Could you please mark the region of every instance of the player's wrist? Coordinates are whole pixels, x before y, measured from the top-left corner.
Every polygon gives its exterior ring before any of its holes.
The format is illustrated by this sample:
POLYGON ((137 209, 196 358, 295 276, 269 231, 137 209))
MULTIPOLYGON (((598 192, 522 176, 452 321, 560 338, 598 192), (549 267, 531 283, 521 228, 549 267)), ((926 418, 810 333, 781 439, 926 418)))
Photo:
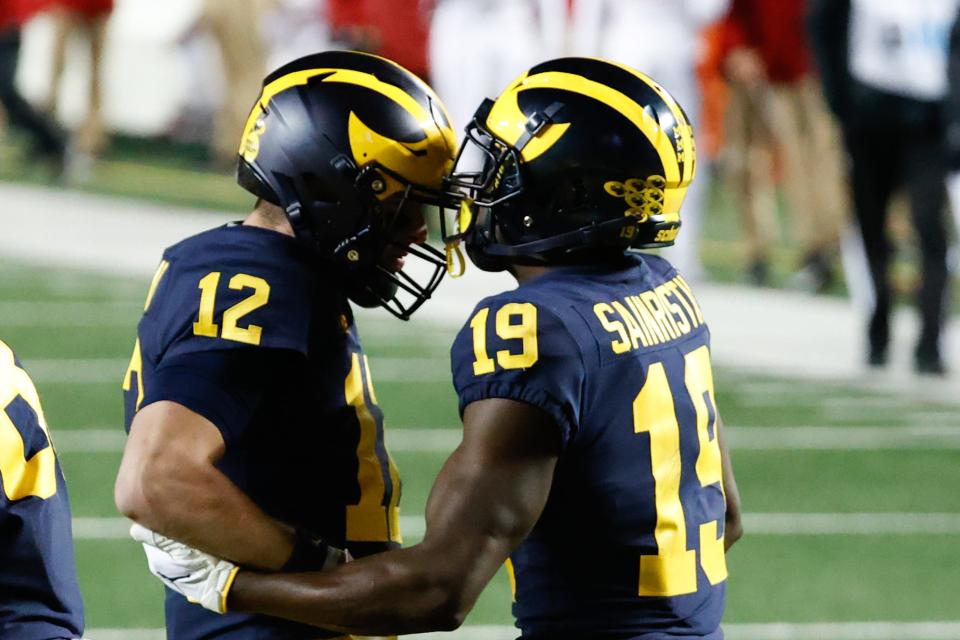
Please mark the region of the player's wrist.
POLYGON ((280 570, 284 572, 294 572, 315 571, 332 567, 347 561, 346 552, 330 545, 320 537, 302 528, 297 528, 294 533, 293 548, 289 557, 280 570))

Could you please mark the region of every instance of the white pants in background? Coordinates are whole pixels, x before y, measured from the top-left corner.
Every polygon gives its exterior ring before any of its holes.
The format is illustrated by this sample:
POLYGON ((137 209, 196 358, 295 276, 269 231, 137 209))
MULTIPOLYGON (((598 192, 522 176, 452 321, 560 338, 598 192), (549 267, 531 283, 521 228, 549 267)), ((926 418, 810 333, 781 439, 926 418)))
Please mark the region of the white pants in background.
POLYGON ((429 51, 432 85, 448 109, 458 136, 462 139, 463 131, 484 98, 496 98, 508 84, 538 62, 558 56, 562 51, 562 37, 552 33, 562 21, 566 0, 440 0, 431 20, 429 51))
MULTIPOLYGON (((687 114, 696 135, 700 119, 702 98, 695 71, 700 54, 700 31, 707 25, 723 16, 729 6, 729 0, 578 0, 574 6, 570 49, 572 54, 602 57, 627 64, 650 76, 671 93, 687 114)), ((703 277, 700 255, 701 219, 710 180, 702 159, 694 180, 688 190, 681 212, 682 229, 676 245, 664 251, 664 256, 691 282, 703 277)))

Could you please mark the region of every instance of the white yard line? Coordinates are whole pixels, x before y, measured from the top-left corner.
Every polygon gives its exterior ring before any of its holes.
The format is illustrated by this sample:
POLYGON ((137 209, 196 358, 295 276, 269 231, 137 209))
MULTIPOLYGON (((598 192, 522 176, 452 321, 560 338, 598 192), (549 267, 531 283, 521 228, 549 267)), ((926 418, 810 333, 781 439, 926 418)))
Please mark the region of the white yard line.
MULTIPOLYGON (((847 301, 787 291, 704 284, 696 286, 699 302, 711 327, 714 360, 723 365, 790 378, 800 377, 819 381, 835 379, 866 389, 957 404, 956 382, 960 364, 960 322, 953 318, 945 334, 945 356, 954 372, 951 378, 940 380, 914 376, 911 366, 912 340, 917 331, 917 315, 913 309, 898 309, 893 322, 892 364, 887 371, 867 373, 863 364, 863 318, 847 301)), ((17 228, 17 233, 0 234, 0 255, 26 262, 92 269, 139 278, 145 287, 163 249, 176 241, 236 217, 165 205, 68 191, 0 184, 0 197, 7 205, 0 213, 0 228, 17 228)), ((515 286, 507 274, 487 274, 471 267, 461 280, 446 282, 404 330, 429 332, 431 325, 461 326, 478 299, 515 286)), ((383 318, 381 311, 358 311, 360 317, 383 318)))
MULTIPOLYGON (((734 450, 873 450, 910 449, 919 450, 960 449, 960 426, 856 427, 804 427, 727 427, 724 432, 734 450)), ((387 428, 386 443, 391 452, 434 453, 450 453, 460 444, 462 436, 459 426, 446 428, 387 428)), ((60 429, 54 431, 53 441, 60 452, 77 453, 121 452, 127 436, 119 426, 113 429, 60 429)))
POLYGON ((745 513, 743 519, 744 529, 750 535, 794 536, 807 535, 909 535, 919 534, 952 535, 960 534, 960 513, 745 513))
MULTIPOLYGON (((904 411, 909 406, 914 407, 908 413, 911 423, 921 425, 955 425, 960 426, 960 408, 952 406, 945 402, 937 402, 932 405, 918 403, 916 398, 903 397, 903 401, 899 405, 875 405, 871 403, 871 399, 860 397, 860 404, 853 403, 847 404, 836 404, 828 408, 823 406, 819 407, 820 422, 824 424, 840 425, 852 423, 857 424, 865 421, 880 420, 887 418, 892 410, 904 411), (918 408, 922 406, 931 407, 928 409, 918 408), (942 408, 937 407, 938 403, 942 408)), ((773 406, 773 402, 765 406, 773 406)))
MULTIPOLYGON (((867 535, 953 535, 960 534, 960 513, 748 513, 743 516, 745 530, 751 536, 867 535)), ((402 530, 405 537, 416 539, 422 538, 425 528, 423 516, 402 516, 401 521, 402 530)))
POLYGON ((44 384, 99 384, 109 382, 115 383, 119 388, 129 363, 129 358, 69 358, 65 359, 25 359, 23 365, 40 388, 44 384))
MULTIPOLYGON (((129 358, 66 358, 64 359, 26 359, 23 364, 38 385, 48 383, 71 384, 90 384, 113 383, 119 384, 129 364, 129 358)), ((371 359, 371 369, 375 381, 416 383, 421 382, 449 382, 451 378, 449 360, 445 357, 376 357, 371 359)))
MULTIPOLYGON (((436 429, 424 428, 388 428, 386 438, 389 449, 393 452, 438 453, 450 453, 459 445, 462 435, 459 428, 436 429)), ((120 426, 116 428, 80 429, 60 429, 54 431, 53 442, 60 453, 99 453, 122 452, 126 441, 126 434, 120 426)))
POLYGON ((111 429, 55 429, 52 438, 57 451, 61 453, 117 453, 123 451, 126 441, 126 432, 119 427, 111 429))
MULTIPOLYGON (((726 640, 955 640, 960 637, 960 622, 944 621, 932 622, 848 622, 723 624, 726 640)), ((402 636, 413 640, 514 640, 520 634, 516 628, 506 625, 467 625, 452 633, 431 633, 402 636)), ((89 640, 164 640, 164 629, 90 629, 85 636, 89 640)))
POLYGON ((909 449, 960 449, 960 424, 952 426, 863 427, 859 426, 843 427, 804 426, 798 427, 727 427, 724 432, 732 448, 739 450, 836 450, 847 449, 870 450, 909 449))
POLYGON ((773 623, 759 624, 724 624, 726 640, 920 640, 955 640, 960 637, 960 622, 872 622, 773 623))
POLYGON ((88 629, 85 634, 85 640, 166 640, 165 629, 88 629))
POLYGON ((14 301, 5 300, 0 302, 0 328, 23 327, 134 327, 142 311, 142 307, 128 302, 86 302, 14 301))
MULTIPOLYGON (((960 513, 746 513, 744 517, 744 529, 752 536, 869 535, 960 535, 960 513)), ((73 519, 74 538, 80 540, 107 540, 126 539, 130 523, 126 519, 118 517, 78 517, 73 519)), ((417 540, 422 538, 425 528, 423 515, 408 515, 400 517, 402 530, 407 539, 417 540)))
POLYGON ((130 540, 129 533, 131 522, 125 518, 119 517, 75 517, 71 520, 74 540, 130 540))

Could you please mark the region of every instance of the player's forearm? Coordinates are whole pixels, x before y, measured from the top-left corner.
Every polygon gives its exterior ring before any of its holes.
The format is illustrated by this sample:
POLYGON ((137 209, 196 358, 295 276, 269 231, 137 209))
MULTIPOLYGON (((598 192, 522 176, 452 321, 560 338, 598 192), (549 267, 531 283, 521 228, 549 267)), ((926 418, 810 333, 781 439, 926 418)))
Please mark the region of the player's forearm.
POLYGON ((270 570, 280 569, 290 556, 293 543, 292 529, 269 517, 214 466, 167 469, 162 465, 147 465, 140 475, 137 489, 142 495, 133 508, 126 511, 126 515, 146 527, 206 552, 241 565, 270 570))
POLYGON ((320 573, 298 574, 263 574, 241 570, 233 584, 227 604, 227 610, 271 615, 346 633, 366 635, 389 635, 455 629, 461 624, 470 606, 464 604, 463 577, 440 565, 438 552, 429 553, 420 545, 388 554, 390 560, 385 562, 386 556, 362 560, 320 573))
POLYGON ((726 500, 726 509, 724 543, 725 550, 729 550, 735 542, 741 538, 743 534, 741 514, 740 496, 733 470, 729 451, 725 439, 723 427, 718 420, 718 432, 721 455, 721 460, 723 483, 726 500))
POLYGON ((241 491, 215 465, 225 452, 225 444, 218 429, 203 417, 174 402, 160 401, 144 407, 134 418, 117 478, 115 498, 120 512, 147 528, 211 554, 242 565, 272 570, 282 567, 292 552, 293 536, 288 527, 270 518, 241 491))

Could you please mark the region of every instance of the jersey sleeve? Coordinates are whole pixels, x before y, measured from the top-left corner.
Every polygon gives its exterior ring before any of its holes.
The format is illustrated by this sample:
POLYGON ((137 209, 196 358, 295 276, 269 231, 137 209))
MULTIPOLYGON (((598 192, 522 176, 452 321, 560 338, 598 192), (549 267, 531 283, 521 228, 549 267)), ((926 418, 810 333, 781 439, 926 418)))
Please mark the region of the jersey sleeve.
POLYGON ((311 281, 304 271, 271 261, 269 255, 238 257, 227 250, 223 254, 205 256, 200 261, 181 255, 173 257, 149 302, 138 335, 153 370, 144 375, 144 397, 140 407, 162 400, 174 401, 207 418, 219 429, 228 444, 242 436, 253 417, 262 396, 279 372, 305 359, 307 353, 312 296, 311 281))
POLYGON ((155 370, 146 391, 143 406, 160 401, 173 401, 204 417, 216 426, 228 446, 243 436, 257 411, 261 398, 280 377, 279 372, 295 370, 301 357, 297 352, 271 349, 256 350, 235 349, 215 351, 211 350, 192 352, 164 359, 155 370))
POLYGON ((497 297, 482 301, 456 338, 451 353, 451 362, 461 417, 466 406, 473 402, 490 398, 503 398, 528 403, 548 413, 556 422, 564 448, 577 432, 583 395, 584 367, 579 347, 560 317, 544 306, 528 301, 497 297))
POLYGON ((225 260, 221 262, 209 260, 201 264, 171 264, 171 278, 163 295, 158 294, 147 314, 156 312, 163 357, 169 357, 202 351, 218 351, 242 349, 286 349, 306 353, 308 348, 311 295, 311 281, 301 270, 275 265, 265 260, 225 260))

